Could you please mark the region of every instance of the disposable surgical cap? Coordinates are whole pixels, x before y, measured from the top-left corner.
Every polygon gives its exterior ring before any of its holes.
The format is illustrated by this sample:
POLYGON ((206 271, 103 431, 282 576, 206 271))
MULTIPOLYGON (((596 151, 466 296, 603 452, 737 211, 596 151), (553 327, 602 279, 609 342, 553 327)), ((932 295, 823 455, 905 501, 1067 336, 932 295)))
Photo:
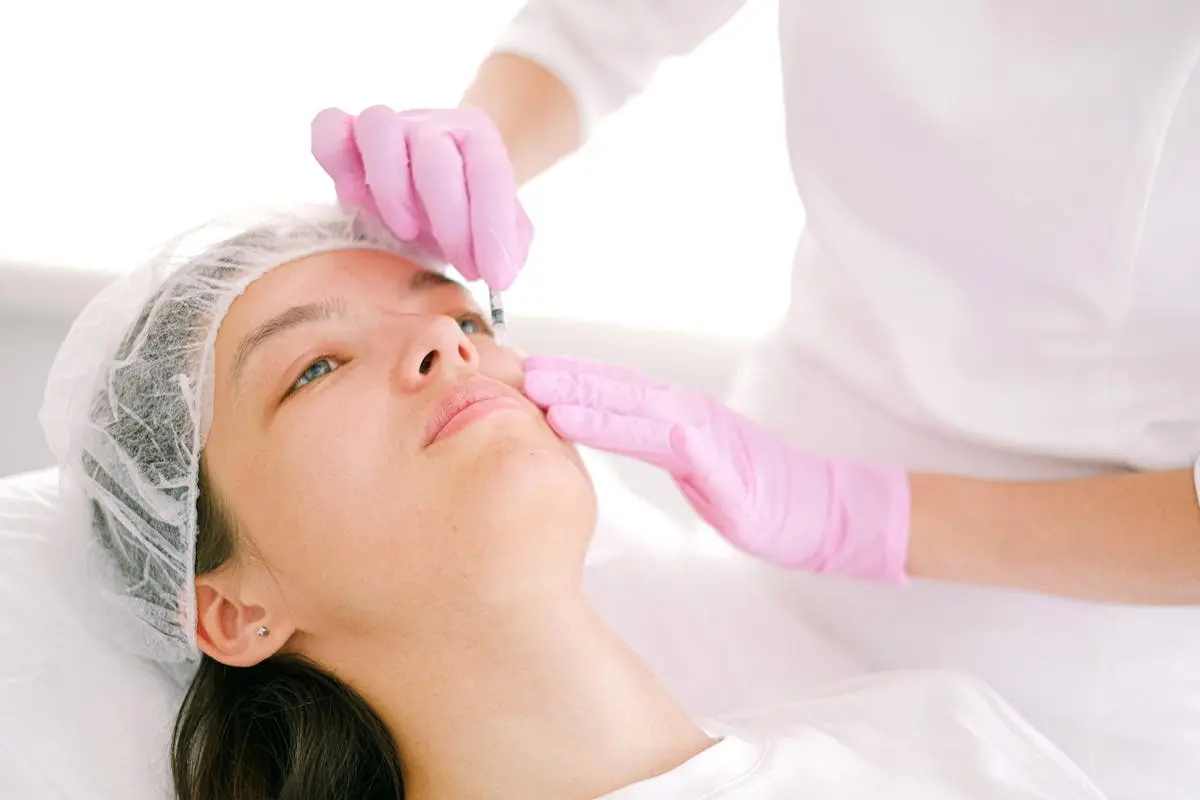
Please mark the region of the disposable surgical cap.
POLYGON ((384 250, 423 263, 421 259, 369 221, 331 207, 313 207, 286 213, 217 222, 180 236, 144 265, 113 283, 92 300, 72 326, 52 366, 40 419, 50 447, 58 463, 64 500, 83 500, 90 520, 89 561, 97 566, 103 594, 136 620, 130 645, 150 660, 184 666, 198 659, 194 581, 200 460, 212 414, 214 341, 226 312, 248 285, 274 267, 318 253, 348 249, 384 250))

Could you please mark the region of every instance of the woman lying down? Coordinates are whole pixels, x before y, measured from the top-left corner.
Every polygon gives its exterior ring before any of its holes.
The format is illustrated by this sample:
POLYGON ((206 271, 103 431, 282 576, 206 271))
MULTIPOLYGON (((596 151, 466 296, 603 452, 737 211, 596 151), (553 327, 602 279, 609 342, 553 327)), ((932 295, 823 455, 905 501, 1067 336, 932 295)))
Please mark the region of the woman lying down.
POLYGON ((1077 769, 984 687, 950 676, 873 677, 800 705, 748 710, 734 719, 692 720, 666 687, 586 599, 581 574, 597 511, 592 485, 575 449, 556 435, 538 406, 522 393, 523 358, 493 342, 487 323, 461 286, 405 258, 399 245, 332 208, 271 217, 249 230, 205 230, 206 244, 189 252, 187 239, 97 298, 76 323, 54 368, 45 416, 66 483, 85 491, 117 598, 142 627, 146 656, 196 667, 178 716, 171 757, 176 794, 187 800, 398 798, 426 799, 857 798, 1094 798, 1100 795, 1077 769), (932 721, 941 723, 937 737, 921 733, 932 721))

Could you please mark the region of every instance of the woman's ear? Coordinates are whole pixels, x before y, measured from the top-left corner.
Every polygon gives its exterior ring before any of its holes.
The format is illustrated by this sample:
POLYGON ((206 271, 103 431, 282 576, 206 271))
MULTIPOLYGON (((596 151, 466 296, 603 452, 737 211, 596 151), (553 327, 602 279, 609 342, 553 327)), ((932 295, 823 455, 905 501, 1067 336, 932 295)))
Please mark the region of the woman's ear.
MULTIPOLYGON (((196 577, 195 583, 197 618, 197 642, 202 652, 220 663, 235 667, 248 667, 260 663, 276 653, 295 631, 289 615, 274 612, 271 607, 258 602, 238 591, 242 587, 228 567, 196 577)), ((281 604, 271 604, 281 608, 281 604)))

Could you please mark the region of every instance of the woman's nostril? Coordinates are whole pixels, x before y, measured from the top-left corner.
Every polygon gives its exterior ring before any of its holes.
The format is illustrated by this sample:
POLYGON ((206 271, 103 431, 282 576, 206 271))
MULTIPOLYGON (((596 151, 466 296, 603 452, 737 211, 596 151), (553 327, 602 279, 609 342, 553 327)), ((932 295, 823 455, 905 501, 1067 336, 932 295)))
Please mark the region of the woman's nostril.
POLYGON ((430 371, 433 367, 437 359, 438 354, 436 350, 429 352, 423 359, 419 367, 419 371, 421 375, 428 375, 430 371))

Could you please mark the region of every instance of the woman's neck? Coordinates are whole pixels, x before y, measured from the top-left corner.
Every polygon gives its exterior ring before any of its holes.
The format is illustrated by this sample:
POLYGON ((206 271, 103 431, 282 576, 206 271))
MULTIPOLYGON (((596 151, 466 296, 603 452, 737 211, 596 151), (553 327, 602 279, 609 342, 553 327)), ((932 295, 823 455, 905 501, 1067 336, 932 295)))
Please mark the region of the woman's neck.
POLYGON ((418 643, 406 634, 404 645, 368 642, 335 670, 361 691, 395 734, 404 766, 407 798, 514 798, 547 797, 586 800, 671 770, 714 742, 692 721, 644 663, 597 614, 580 591, 571 590, 565 597, 527 597, 481 613, 477 606, 459 620, 443 620, 418 643))

